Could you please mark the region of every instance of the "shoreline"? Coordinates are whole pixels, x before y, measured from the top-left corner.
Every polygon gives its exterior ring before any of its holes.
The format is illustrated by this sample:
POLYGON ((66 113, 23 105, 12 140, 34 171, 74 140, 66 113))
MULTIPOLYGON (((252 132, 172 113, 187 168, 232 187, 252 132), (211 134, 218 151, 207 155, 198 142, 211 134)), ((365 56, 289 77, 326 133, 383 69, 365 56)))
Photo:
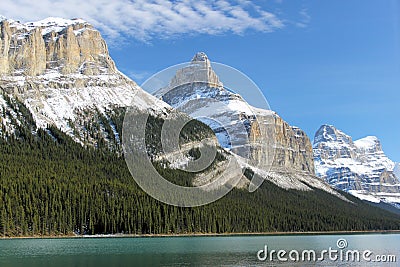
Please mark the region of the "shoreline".
POLYGON ((400 234, 400 230, 367 230, 365 231, 323 231, 301 232, 270 232, 228 233, 193 233, 171 234, 106 234, 84 235, 77 235, 73 234, 69 235, 50 235, 24 236, 0 237, 0 240, 19 239, 70 239, 93 238, 141 238, 164 237, 216 237, 239 236, 276 236, 315 235, 337 235, 341 234, 343 235, 366 234, 400 234))

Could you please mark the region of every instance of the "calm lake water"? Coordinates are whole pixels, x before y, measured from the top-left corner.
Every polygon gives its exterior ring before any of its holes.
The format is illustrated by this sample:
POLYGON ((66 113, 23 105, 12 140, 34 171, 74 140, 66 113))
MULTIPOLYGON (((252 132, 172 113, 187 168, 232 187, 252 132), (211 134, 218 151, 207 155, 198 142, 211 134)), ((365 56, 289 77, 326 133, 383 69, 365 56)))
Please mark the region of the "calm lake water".
MULTIPOLYGON (((9 267, 28 266, 32 267, 43 266, 91 266, 95 267, 112 266, 277 266, 400 266, 400 234, 364 234, 362 235, 297 235, 275 236, 227 236, 205 237, 162 237, 140 238, 95 238, 29 239, 6 239, 0 240, 0 267, 9 267), (340 245, 347 243, 347 247, 342 249, 344 256, 347 250, 371 251, 369 258, 374 260, 376 255, 395 255, 397 262, 385 263, 377 263, 367 262, 362 259, 358 262, 330 261, 328 255, 324 253, 325 261, 301 261, 301 255, 304 250, 315 250, 318 258, 323 250, 337 250, 338 258, 340 250, 337 243, 339 239, 346 239, 340 245), (257 256, 257 252, 263 249, 267 245, 268 250, 286 250, 287 262, 278 261, 275 253, 273 262, 268 258, 264 261, 260 261, 257 256), (292 257, 296 258, 296 253, 291 250, 299 250, 300 262, 290 261, 288 254, 292 253, 292 257)), ((261 252, 260 257, 265 255, 261 252)))

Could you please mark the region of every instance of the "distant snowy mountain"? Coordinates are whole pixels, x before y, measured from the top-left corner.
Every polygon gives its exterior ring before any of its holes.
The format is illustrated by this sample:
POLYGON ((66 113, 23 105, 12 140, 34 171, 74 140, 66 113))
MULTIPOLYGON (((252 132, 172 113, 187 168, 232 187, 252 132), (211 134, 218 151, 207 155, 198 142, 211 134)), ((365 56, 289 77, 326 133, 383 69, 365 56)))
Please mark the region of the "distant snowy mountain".
POLYGON ((3 97, 9 97, 14 98, 23 103, 32 113, 37 127, 44 128, 48 125, 54 125, 73 137, 78 142, 96 145, 99 136, 118 135, 115 131, 115 127, 110 119, 115 109, 132 105, 136 106, 141 109, 153 109, 155 114, 171 107, 143 91, 137 84, 118 71, 108 52, 107 46, 100 33, 84 20, 74 19, 48 18, 37 22, 22 23, 12 20, 1 20, 0 25, 0 93, 0 107, 5 117, 2 121, 8 131, 13 131, 18 120, 12 119, 14 113, 3 97), (111 128, 114 133, 105 131, 111 128))
POLYGON ((385 201, 399 206, 400 202, 400 181, 396 178, 395 173, 399 167, 395 168, 395 163, 388 158, 383 152, 380 141, 375 136, 370 136, 354 141, 353 142, 352 138, 341 131, 330 125, 323 125, 316 133, 313 146, 316 174, 338 189, 346 191, 360 198, 375 202, 385 201))

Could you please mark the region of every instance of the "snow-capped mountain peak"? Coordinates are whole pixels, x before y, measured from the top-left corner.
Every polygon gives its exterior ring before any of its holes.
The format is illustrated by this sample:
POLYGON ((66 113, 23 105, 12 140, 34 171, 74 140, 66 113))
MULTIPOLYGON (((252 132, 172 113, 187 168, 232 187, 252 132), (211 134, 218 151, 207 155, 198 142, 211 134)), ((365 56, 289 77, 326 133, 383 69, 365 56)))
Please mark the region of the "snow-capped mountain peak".
POLYGON ((365 195, 372 197, 379 202, 379 199, 393 203, 400 203, 400 183, 395 174, 395 163, 386 156, 382 149, 381 143, 377 137, 373 136, 368 136, 355 141, 348 135, 330 125, 323 125, 316 133, 313 146, 316 174, 338 189, 347 191, 360 198, 365 197, 365 195))
POLYGON ((347 144, 352 143, 352 138, 341 131, 335 128, 334 126, 330 125, 322 125, 315 135, 313 144, 316 146, 320 143, 323 142, 331 142, 334 144, 347 144))
POLYGON ((382 149, 381 144, 378 138, 374 136, 368 136, 355 141, 354 142, 355 146, 359 149, 361 150, 374 152, 378 151, 382 151, 382 149))

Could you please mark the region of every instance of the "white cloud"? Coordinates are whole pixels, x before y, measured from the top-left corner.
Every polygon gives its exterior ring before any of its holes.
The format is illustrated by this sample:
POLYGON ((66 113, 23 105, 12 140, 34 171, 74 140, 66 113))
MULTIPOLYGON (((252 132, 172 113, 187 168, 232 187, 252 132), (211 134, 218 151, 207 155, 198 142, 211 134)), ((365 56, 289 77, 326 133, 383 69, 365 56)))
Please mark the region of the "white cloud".
POLYGON ((251 1, 241 0, 219 0, 215 1, 207 0, 152 0, 148 1, 140 0, 70 0, 66 1, 58 0, 54 1, 46 0, 34 1, 30 0, 1 0, 0 13, 8 18, 24 21, 30 21, 39 20, 49 16, 69 18, 83 18, 98 28, 110 39, 116 39, 122 36, 129 36, 141 41, 150 41, 155 38, 169 38, 184 35, 209 34, 213 35, 227 33, 242 34, 249 30, 265 32, 270 32, 283 27, 283 22, 274 14, 255 4, 251 1))
POLYGON ((299 13, 300 17, 301 15, 301 19, 300 21, 295 23, 296 26, 302 28, 303 28, 307 27, 311 20, 311 16, 308 14, 308 10, 306 9, 302 9, 299 13))

